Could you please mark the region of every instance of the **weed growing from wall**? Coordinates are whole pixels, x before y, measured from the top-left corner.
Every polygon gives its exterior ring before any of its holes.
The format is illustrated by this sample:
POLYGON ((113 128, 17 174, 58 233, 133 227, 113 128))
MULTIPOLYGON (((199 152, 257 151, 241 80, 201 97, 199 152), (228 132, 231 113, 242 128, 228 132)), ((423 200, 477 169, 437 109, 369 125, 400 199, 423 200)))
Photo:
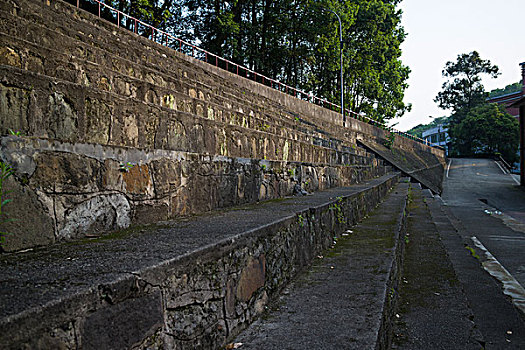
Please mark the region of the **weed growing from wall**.
POLYGON ((119 167, 119 171, 124 172, 128 172, 132 167, 133 169, 134 164, 130 162, 125 162, 127 163, 120 163, 119 167))
POLYGON ((391 149, 393 146, 395 142, 395 137, 396 139, 395 133, 391 132, 388 133, 387 138, 384 143, 387 148, 391 149))
POLYGON ((344 222, 344 215, 342 205, 342 201, 343 201, 342 197, 337 197, 337 201, 331 205, 330 205, 329 209, 334 211, 337 222, 341 224, 344 222))

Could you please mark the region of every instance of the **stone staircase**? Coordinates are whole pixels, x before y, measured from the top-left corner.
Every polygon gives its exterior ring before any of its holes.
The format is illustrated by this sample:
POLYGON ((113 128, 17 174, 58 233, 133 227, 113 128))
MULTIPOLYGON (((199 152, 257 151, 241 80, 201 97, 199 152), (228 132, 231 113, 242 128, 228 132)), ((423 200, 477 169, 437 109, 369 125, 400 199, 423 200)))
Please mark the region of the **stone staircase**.
POLYGON ((358 183, 384 174, 391 170, 390 166, 355 143, 356 133, 352 128, 343 131, 322 115, 335 113, 274 91, 277 98, 265 97, 242 84, 253 84, 253 90, 271 88, 231 75, 225 78, 200 66, 198 61, 136 35, 60 1, 9 0, 1 3, 0 45, 3 53, 0 59, 0 86, 2 99, 9 102, 2 105, 2 133, 9 129, 20 132, 24 137, 4 137, 1 146, 4 160, 13 165, 18 181, 10 185, 15 192, 30 188, 28 197, 20 200, 20 209, 13 203, 12 212, 22 211, 28 204, 44 224, 34 227, 31 219, 22 225, 8 225, 7 230, 12 233, 4 249, 13 250, 91 235, 137 224, 204 212, 217 208, 292 195, 299 188, 309 192, 358 183), (307 105, 309 113, 299 113, 281 103, 280 99, 296 100, 299 105, 307 105), (81 224, 75 218, 87 208, 98 213, 81 224), (45 177, 57 179, 50 183, 45 177))
MULTIPOLYGON (((269 301, 275 299, 299 271, 308 266, 313 259, 346 235, 346 230, 365 217, 399 180, 399 175, 387 175, 363 184, 331 189, 306 196, 296 197, 219 211, 196 217, 133 228, 110 235, 0 256, 1 271, 0 296, 3 301, 0 310, 0 347, 4 349, 30 348, 35 349, 64 348, 101 349, 216 349, 231 341, 240 331, 260 316, 269 301)), ((393 257, 390 252, 397 239, 389 230, 397 226, 390 224, 380 231, 391 238, 379 239, 388 251, 385 256, 393 257)), ((391 215, 402 218, 402 209, 382 213, 395 221, 391 215)), ((376 284, 383 296, 382 276, 376 284)), ((406 195, 406 183, 396 197, 406 195)), ((364 260, 371 251, 361 251, 364 260)), ((360 284, 365 288, 368 282, 365 278, 360 284)), ((375 252, 384 251, 377 246, 375 252)))
MULTIPOLYGON (((5 20, 4 44, 16 52, 21 52, 20 64, 24 69, 45 75, 49 82, 73 84, 72 88, 83 87, 107 94, 110 100, 121 100, 123 104, 131 102, 143 105, 145 110, 155 107, 160 113, 168 114, 174 110, 180 113, 186 113, 204 123, 211 123, 209 119, 231 126, 254 131, 258 138, 264 138, 266 134, 285 139, 275 142, 280 145, 287 141, 299 143, 298 148, 304 143, 322 145, 329 148, 366 156, 366 152, 349 143, 345 144, 324 131, 284 110, 274 102, 245 91, 241 91, 230 82, 211 77, 179 57, 178 53, 159 46, 158 51, 144 57, 144 53, 156 45, 145 39, 118 29, 104 22, 95 27, 90 23, 84 23, 67 13, 55 12, 38 3, 32 3, 33 7, 28 9, 21 5, 16 17, 8 16, 5 20), (115 37, 115 29, 124 38, 108 42, 107 37, 115 37), (58 37, 60 41, 60 52, 52 44, 58 37), (49 16, 53 16, 57 19, 49 26, 49 16), (146 41, 147 47, 136 44, 141 41, 146 41), (36 60, 42 64, 33 64, 36 60), (38 37, 31 33, 39 33, 38 37), (245 107, 250 105, 250 111, 245 107)), ((271 151, 253 155, 231 148, 232 156, 277 159, 283 158, 271 151)), ((131 146, 159 148, 159 142, 140 140, 131 146)), ((216 144, 204 150, 211 154, 222 152, 216 144)), ((12 6, 6 1, 4 14, 8 14, 12 6)), ((98 142, 87 136, 77 141, 98 142)), ((188 151, 193 150, 179 144, 177 150, 188 151)), ((54 2, 54 6, 69 6, 54 2)), ((116 139, 109 144, 121 144, 116 139)), ((95 17, 87 20, 98 22, 95 17)), ((291 156, 299 153, 291 151, 291 156)), ((330 157, 326 157, 325 161, 331 161, 330 157)), ((303 152, 307 155, 316 152, 303 152)), ((106 103, 111 105, 111 101, 102 101, 106 103)), ((119 109, 118 103, 113 107, 119 109)))
MULTIPOLYGON (((7 134, 9 128, 22 134, 0 137, 0 159, 12 165, 16 173, 4 185, 17 195, 5 210, 19 221, 1 225, 8 234, 1 258, 0 348, 156 349, 161 348, 205 349, 223 347, 259 316, 297 274, 326 249, 347 238, 344 234, 382 201, 401 176, 382 158, 356 141, 383 142, 385 131, 353 119, 343 128, 339 115, 178 53, 60 1, 7 0, 0 2, 0 133, 7 134), (291 197, 299 191, 310 195, 291 197)), ((379 344, 390 344, 388 327, 392 309, 389 288, 396 288, 401 247, 399 241, 407 183, 403 183, 395 196, 396 210, 385 212, 387 224, 381 234, 389 235, 385 248, 387 275, 377 274, 378 306, 383 310, 373 326, 380 330, 379 344)), ((433 150, 400 138, 397 142, 399 152, 413 152, 425 164, 437 161, 433 150)), ((354 243, 364 244, 375 231, 367 230, 354 243)))

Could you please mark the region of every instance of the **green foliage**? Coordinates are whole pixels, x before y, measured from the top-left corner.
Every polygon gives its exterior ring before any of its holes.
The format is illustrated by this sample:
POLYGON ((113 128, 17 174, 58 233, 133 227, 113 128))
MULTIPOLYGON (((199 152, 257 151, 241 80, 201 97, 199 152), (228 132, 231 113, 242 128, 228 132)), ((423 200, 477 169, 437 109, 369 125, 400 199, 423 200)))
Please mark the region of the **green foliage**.
POLYGON ((456 62, 447 62, 442 75, 450 79, 443 84, 443 90, 437 94, 435 100, 442 109, 452 109, 452 114, 449 120, 449 134, 452 145, 452 153, 466 156, 476 154, 494 154, 499 151, 505 159, 512 163, 516 156, 518 137, 519 133, 517 122, 501 108, 495 105, 487 105, 486 100, 487 94, 481 82, 482 74, 495 78, 500 74, 497 65, 492 65, 490 61, 481 59, 477 51, 471 53, 458 55, 456 62))
POLYGON ((522 85, 521 81, 516 83, 505 86, 505 88, 501 89, 500 88, 492 90, 489 93, 489 98, 492 98, 512 93, 522 91, 522 85))
POLYGON ((298 215, 299 226, 300 225, 302 228, 304 225, 304 217, 302 215, 298 215))
POLYGON ((119 167, 119 171, 124 172, 128 172, 132 167, 133 169, 134 164, 130 162, 125 162, 127 163, 120 163, 119 167))
POLYGON ((506 161, 512 164, 516 159, 516 154, 519 144, 519 124, 517 120, 506 112, 503 106, 495 104, 485 104, 477 107, 468 112, 460 121, 452 127, 452 140, 460 154, 464 155, 481 154, 486 154, 493 155, 499 152, 506 161))
MULTIPOLYGON (((487 95, 481 82, 482 75, 488 75, 494 78, 500 75, 499 69, 496 65, 492 65, 490 61, 481 59, 477 50, 467 54, 459 54, 456 62, 447 62, 441 75, 449 79, 442 85, 442 91, 440 91, 434 100, 442 109, 452 109, 455 115, 463 115, 473 108, 485 102, 487 95)), ((456 122, 453 117, 452 122, 456 122)))
POLYGON ((387 148, 391 149, 393 146, 394 145, 396 136, 395 133, 390 131, 388 134, 384 144, 387 148))
MULTIPOLYGON (((11 199, 5 199, 5 196, 11 191, 4 191, 4 183, 7 179, 13 175, 14 171, 9 164, 2 161, 0 161, 0 224, 2 224, 13 221, 15 220, 8 218, 8 217, 5 211, 5 206, 13 200, 11 199)), ((9 233, 0 231, 0 246, 3 246, 5 243, 5 236, 9 233)))
POLYGON ((344 215, 342 205, 342 201, 343 201, 342 197, 337 197, 336 203, 334 203, 330 205, 329 209, 334 211, 337 222, 341 224, 344 223, 344 215))
POLYGON ((13 131, 12 129, 8 129, 10 135, 17 136, 22 136, 21 131, 13 131))
POLYGON ((476 252, 472 247, 471 247, 467 245, 466 244, 465 249, 466 249, 470 252, 471 256, 472 256, 477 259, 480 260, 479 254, 478 256, 476 252))

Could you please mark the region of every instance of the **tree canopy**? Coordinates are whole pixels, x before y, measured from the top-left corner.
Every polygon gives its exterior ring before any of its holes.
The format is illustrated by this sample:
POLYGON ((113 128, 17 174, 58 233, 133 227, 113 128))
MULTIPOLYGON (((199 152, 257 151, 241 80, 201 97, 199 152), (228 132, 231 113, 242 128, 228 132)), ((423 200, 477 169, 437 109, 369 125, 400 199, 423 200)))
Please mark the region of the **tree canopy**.
POLYGON ((230 1, 208 0, 109 0, 110 4, 127 13, 195 44, 215 54, 222 56, 268 76, 338 104, 340 95, 339 80, 339 26, 335 16, 324 9, 330 9, 338 13, 342 21, 345 89, 344 94, 345 106, 358 113, 365 113, 371 118, 382 121, 403 115, 411 107, 402 102, 410 70, 400 62, 401 51, 400 46, 406 35, 401 23, 402 12, 397 7, 401 0, 236 0, 230 1))
POLYGON ((483 73, 495 78, 500 74, 499 69, 496 65, 492 65, 490 61, 481 59, 478 51, 472 51, 470 54, 459 54, 455 63, 451 61, 447 62, 441 74, 448 79, 442 86, 442 91, 438 93, 434 101, 438 104, 440 108, 452 110, 455 115, 459 112, 466 113, 472 108, 485 102, 487 94, 481 81, 483 73))
POLYGON ((488 97, 491 98, 500 96, 516 92, 518 92, 522 91, 522 83, 520 82, 515 82, 517 83, 510 84, 504 87, 503 89, 499 88, 490 91, 488 97))
POLYGON ((515 161, 519 140, 519 126, 517 120, 508 114, 503 106, 487 103, 486 99, 488 95, 481 81, 481 76, 486 75, 495 78, 499 75, 499 69, 488 60, 481 59, 478 52, 474 51, 470 53, 457 55, 457 62, 447 62, 442 74, 449 79, 443 84, 442 91, 436 96, 435 101, 442 109, 451 109, 452 113, 449 119, 449 134, 452 146, 451 153, 466 156, 477 154, 493 155, 498 153, 511 163, 515 161))
POLYGON ((504 159, 511 163, 511 164, 517 160, 517 151, 519 144, 519 124, 517 120, 505 111, 503 106, 495 104, 482 104, 470 110, 459 124, 455 125, 452 135, 453 142, 457 144, 458 149, 465 155, 469 155, 478 153, 495 155, 494 154, 500 153, 504 159))

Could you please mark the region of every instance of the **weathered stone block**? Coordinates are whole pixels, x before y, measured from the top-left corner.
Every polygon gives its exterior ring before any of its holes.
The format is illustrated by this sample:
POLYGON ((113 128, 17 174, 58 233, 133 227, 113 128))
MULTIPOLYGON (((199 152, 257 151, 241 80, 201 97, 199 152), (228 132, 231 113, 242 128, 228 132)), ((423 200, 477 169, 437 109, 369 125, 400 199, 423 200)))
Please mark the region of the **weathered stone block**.
POLYGON ((127 228, 131 222, 131 208, 127 198, 121 194, 96 195, 73 206, 64 199, 55 202, 55 209, 58 226, 57 239, 68 239, 81 237, 87 234, 97 234, 123 228, 127 228))
POLYGON ((32 185, 41 189, 45 192, 54 193, 67 192, 72 193, 95 192, 101 189, 101 176, 102 174, 101 163, 95 159, 71 153, 59 152, 40 152, 33 157, 36 164, 36 170, 30 181, 32 185))
POLYGON ((153 184, 150 172, 148 165, 142 164, 132 166, 129 170, 121 172, 125 186, 126 191, 131 195, 139 196, 144 197, 153 197, 154 191, 153 184))
POLYGON ((265 282, 266 266, 266 262, 265 255, 263 254, 256 259, 250 257, 245 267, 242 271, 240 279, 237 286, 236 293, 236 297, 240 300, 244 302, 249 301, 255 291, 264 286, 265 282))
POLYGON ((28 129, 28 119, 29 97, 29 92, 30 91, 18 88, 10 87, 0 84, 0 131, 4 134, 8 134, 8 129, 24 132, 28 129))
POLYGON ((21 68, 21 59, 19 54, 13 49, 9 47, 3 46, 4 47, 0 47, 0 64, 14 66, 14 67, 21 68))
POLYGON ((144 339, 154 334, 162 325, 164 321, 160 293, 154 293, 154 294, 134 299, 129 299, 115 305, 111 305, 97 311, 86 318, 82 328, 80 341, 82 349, 129 349, 142 343, 144 339))
POLYGON ((93 98, 88 98, 85 100, 86 118, 86 141, 94 143, 107 144, 109 140, 110 125, 112 120, 113 110, 108 104, 93 98))
POLYGON ((49 96, 48 102, 49 124, 50 136, 57 139, 62 140, 74 141, 78 139, 78 126, 77 111, 75 111, 70 101, 67 100, 63 94, 55 92, 49 96))
POLYGON ((152 161, 153 175, 155 186, 155 192, 157 196, 161 198, 165 196, 170 193, 174 193, 181 185, 182 173, 181 165, 180 161, 175 161, 165 158, 160 159, 152 161))
POLYGON ((2 248, 6 251, 13 251, 29 247, 43 245, 47 245, 55 242, 54 229, 54 223, 52 217, 52 213, 48 212, 32 189, 28 186, 21 185, 14 177, 10 177, 4 184, 3 191, 11 191, 3 199, 12 199, 12 201, 3 207, 2 211, 7 214, 7 218, 15 220, 0 225, 0 231, 7 233, 5 236, 6 241, 2 248))

